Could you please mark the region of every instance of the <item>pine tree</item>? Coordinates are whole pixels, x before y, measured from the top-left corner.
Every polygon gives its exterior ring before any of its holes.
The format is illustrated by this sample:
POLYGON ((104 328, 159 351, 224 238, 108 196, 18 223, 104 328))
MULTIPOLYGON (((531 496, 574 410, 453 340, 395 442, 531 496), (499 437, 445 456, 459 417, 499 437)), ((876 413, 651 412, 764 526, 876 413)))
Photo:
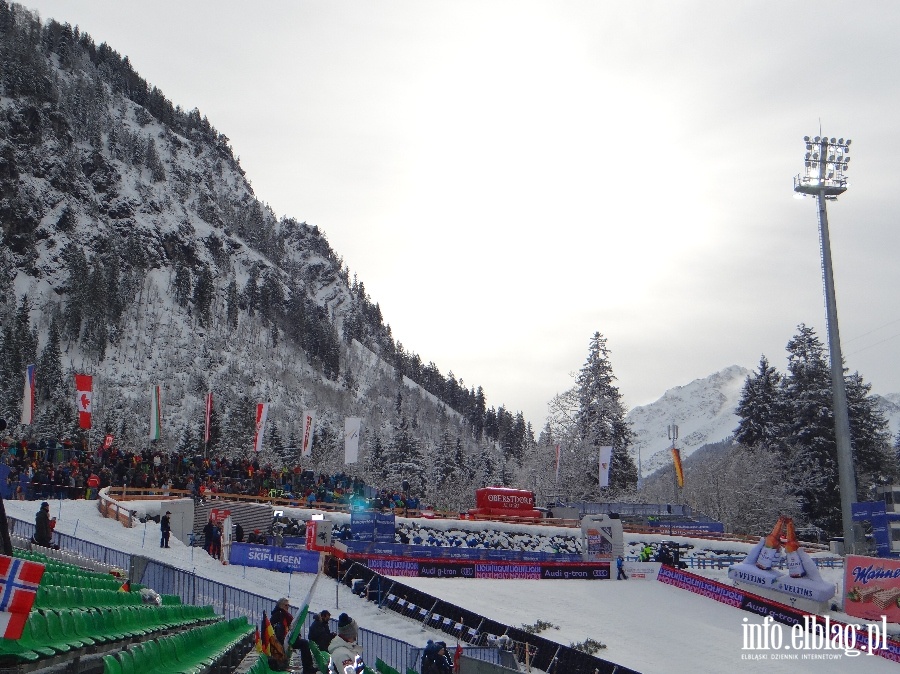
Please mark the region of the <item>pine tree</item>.
POLYGON ((746 378, 736 412, 740 419, 738 427, 735 431, 735 440, 748 448, 757 448, 770 449, 776 446, 781 436, 782 427, 785 422, 780 391, 782 378, 775 368, 771 366, 765 356, 761 356, 757 371, 746 378))
POLYGON ((408 481, 414 493, 420 494, 424 493, 425 477, 424 458, 422 452, 421 442, 411 431, 409 422, 405 415, 400 417, 394 429, 393 435, 384 452, 385 475, 386 487, 393 489, 399 489, 404 480, 408 481))
POLYGON ((180 261, 175 262, 175 274, 173 286, 173 297, 177 304, 183 308, 187 307, 191 294, 192 283, 190 269, 180 261))
POLYGON ((822 345, 813 329, 801 324, 796 335, 788 342, 788 372, 782 384, 782 399, 787 406, 787 421, 783 438, 789 462, 784 468, 790 471, 797 488, 797 495, 802 499, 805 516, 813 523, 828 531, 839 531, 841 527, 840 499, 838 484, 837 459, 832 403, 830 368, 822 345))
POLYGON ((196 276, 193 293, 194 311, 198 321, 201 326, 207 326, 210 321, 210 315, 213 297, 215 292, 214 281, 212 273, 208 267, 204 266, 196 276))
POLYGON ((226 296, 226 323, 231 329, 236 328, 238 324, 239 308, 239 301, 236 281, 232 279, 227 289, 226 296))
POLYGON ((876 400, 871 394, 871 384, 864 382, 859 372, 845 377, 850 424, 853 459, 857 482, 857 496, 859 500, 876 500, 875 487, 887 483, 894 483, 899 476, 898 466, 891 449, 891 438, 887 420, 879 408, 876 400))
POLYGON ((599 495, 599 487, 590 487, 591 482, 595 484, 593 466, 598 466, 600 446, 613 446, 613 451, 609 473, 609 487, 614 493, 634 489, 637 483, 637 470, 629 451, 633 435, 630 427, 625 418, 626 411, 622 402, 622 397, 616 385, 605 337, 596 331, 590 342, 589 355, 576 380, 576 395, 578 407, 574 418, 580 444, 578 451, 582 463, 581 483, 586 496, 592 493, 599 495))

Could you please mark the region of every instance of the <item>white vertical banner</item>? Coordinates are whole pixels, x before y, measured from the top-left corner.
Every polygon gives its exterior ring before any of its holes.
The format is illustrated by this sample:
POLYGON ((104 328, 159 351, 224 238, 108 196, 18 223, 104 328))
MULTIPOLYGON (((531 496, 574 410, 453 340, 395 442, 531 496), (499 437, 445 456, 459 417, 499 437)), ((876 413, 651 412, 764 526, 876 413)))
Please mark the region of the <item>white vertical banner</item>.
POLYGON ((28 364, 26 367, 23 394, 23 402, 21 418, 21 424, 28 425, 33 423, 35 403, 35 364, 28 364))
POLYGON ((268 411, 269 403, 259 403, 257 407, 254 446, 254 450, 258 452, 262 451, 264 428, 268 411))
POLYGON ((345 464, 349 464, 356 463, 358 459, 358 451, 361 422, 361 418, 351 417, 345 418, 344 438, 345 448, 345 464))
POLYGON ((208 392, 206 396, 205 411, 205 425, 204 442, 208 444, 210 439, 210 434, 211 416, 213 396, 212 392, 208 392))
POLYGON ((599 487, 609 487, 609 471, 613 447, 609 446, 599 447, 599 487))
POLYGON ((315 412, 311 410, 308 410, 303 412, 303 427, 301 451, 301 457, 307 457, 311 455, 313 441, 315 418, 315 412))
POLYGON ((157 385, 151 388, 150 426, 149 436, 150 440, 160 440, 161 436, 161 387, 157 385))

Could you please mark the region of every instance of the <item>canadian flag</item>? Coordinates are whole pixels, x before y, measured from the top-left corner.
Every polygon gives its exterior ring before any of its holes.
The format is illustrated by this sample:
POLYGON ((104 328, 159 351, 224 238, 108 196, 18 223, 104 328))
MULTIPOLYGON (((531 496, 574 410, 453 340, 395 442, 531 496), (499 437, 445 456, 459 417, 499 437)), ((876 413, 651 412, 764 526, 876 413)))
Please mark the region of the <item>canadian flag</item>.
POLYGON ((75 374, 76 392, 76 404, 79 414, 79 427, 83 429, 91 429, 92 397, 92 376, 88 375, 81 375, 75 374))

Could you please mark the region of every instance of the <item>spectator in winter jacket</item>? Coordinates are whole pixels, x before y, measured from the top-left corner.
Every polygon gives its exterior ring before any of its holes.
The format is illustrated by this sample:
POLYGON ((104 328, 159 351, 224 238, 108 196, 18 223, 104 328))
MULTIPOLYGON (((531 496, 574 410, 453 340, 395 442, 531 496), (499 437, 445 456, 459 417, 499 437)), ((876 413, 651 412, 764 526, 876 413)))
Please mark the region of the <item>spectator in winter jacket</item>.
POLYGON ((330 655, 329 674, 360 674, 366 668, 363 660, 361 646, 357 643, 358 633, 358 625, 348 614, 342 613, 338 620, 338 632, 327 649, 330 655))
POLYGON ((51 547, 52 541, 52 531, 49 512, 49 503, 45 501, 41 503, 40 509, 36 514, 34 540, 37 544, 46 547, 51 547))
POLYGON ((429 639, 423 653, 422 670, 422 674, 450 674, 453 670, 453 664, 447 651, 445 642, 434 642, 429 639))
POLYGON ((315 615, 309 630, 309 641, 315 643, 318 648, 322 653, 326 653, 332 640, 336 635, 330 631, 329 622, 331 616, 329 610, 322 610, 319 614, 315 615))
POLYGON ((169 544, 171 529, 170 519, 171 513, 170 511, 166 511, 160 521, 161 539, 160 547, 169 548, 169 544))

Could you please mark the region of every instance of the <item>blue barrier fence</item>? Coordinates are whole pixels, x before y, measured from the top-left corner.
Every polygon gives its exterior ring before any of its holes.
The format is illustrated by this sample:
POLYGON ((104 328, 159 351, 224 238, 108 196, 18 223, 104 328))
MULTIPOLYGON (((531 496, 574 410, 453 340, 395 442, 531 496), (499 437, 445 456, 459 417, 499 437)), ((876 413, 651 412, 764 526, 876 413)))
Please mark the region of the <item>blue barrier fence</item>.
MULTIPOLYGON (((123 551, 110 548, 65 534, 54 532, 53 539, 62 549, 79 554, 90 559, 112 566, 120 568, 126 571, 130 568, 131 555, 123 551)), ((30 540, 35 530, 35 524, 9 517, 10 533, 30 540)))
MULTIPOLYGON (((227 618, 245 616, 252 624, 259 624, 264 613, 270 613, 279 597, 261 595, 205 578, 193 572, 153 560, 148 560, 139 578, 130 578, 135 582, 150 588, 161 594, 176 595, 187 605, 212 605, 215 611, 227 618)), ((402 673, 409 667, 417 667, 421 647, 360 627, 359 640, 367 661, 373 664, 378 658, 402 673)), ((62 549, 79 554, 90 559, 118 567, 129 573, 132 566, 132 554, 59 533, 54 533, 54 540, 62 549)), ((30 539, 34 532, 35 524, 9 517, 10 534, 30 539)), ((480 653, 487 649, 465 649, 465 654, 489 660, 491 653, 480 653)), ((307 633, 312 620, 308 615, 303 633, 307 633)), ((291 613, 299 615, 300 607, 292 604, 291 613)), ((331 631, 337 632, 336 620, 331 620, 331 631)))

